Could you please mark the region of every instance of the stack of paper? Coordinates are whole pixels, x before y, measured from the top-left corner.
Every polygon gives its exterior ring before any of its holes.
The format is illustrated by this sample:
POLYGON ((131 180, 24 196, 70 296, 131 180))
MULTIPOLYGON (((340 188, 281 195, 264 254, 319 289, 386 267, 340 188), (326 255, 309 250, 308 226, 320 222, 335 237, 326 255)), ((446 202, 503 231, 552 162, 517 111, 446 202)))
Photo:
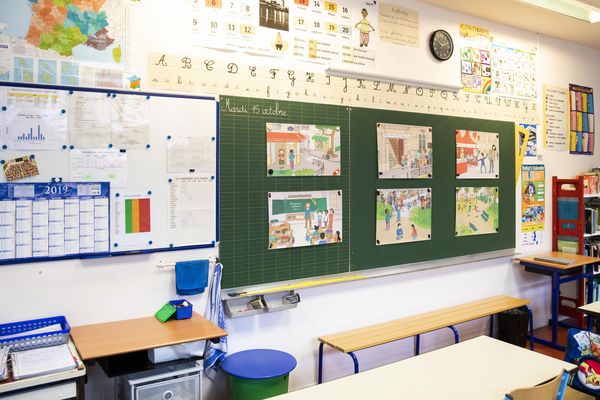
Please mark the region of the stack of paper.
POLYGON ((20 379, 66 371, 77 368, 77 363, 70 350, 66 344, 61 345, 16 352, 12 353, 12 359, 13 375, 15 379, 20 379))
POLYGON ((0 382, 8 377, 8 375, 7 360, 9 352, 9 347, 0 347, 0 382))

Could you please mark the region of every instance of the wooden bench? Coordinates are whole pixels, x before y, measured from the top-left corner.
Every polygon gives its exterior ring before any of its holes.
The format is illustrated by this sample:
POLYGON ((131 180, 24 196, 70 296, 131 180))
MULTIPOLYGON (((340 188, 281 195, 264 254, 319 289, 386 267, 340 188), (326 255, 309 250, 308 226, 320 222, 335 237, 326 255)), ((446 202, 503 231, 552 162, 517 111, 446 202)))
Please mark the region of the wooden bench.
MULTIPOLYGON (((490 337, 493 333, 493 316, 497 313, 528 305, 529 300, 500 295, 416 315, 365 327, 319 337, 318 383, 322 383, 323 348, 325 344, 347 354, 352 358, 354 365, 354 373, 359 373, 359 365, 358 360, 354 352, 360 350, 395 341, 415 336, 415 355, 419 355, 420 335, 426 333, 447 327, 453 331, 455 339, 455 343, 459 343, 459 335, 454 325, 485 317, 491 317, 490 326, 490 337)), ((531 338, 533 331, 533 320, 531 310, 527 307, 529 315, 530 347, 533 351, 533 342, 531 338)))

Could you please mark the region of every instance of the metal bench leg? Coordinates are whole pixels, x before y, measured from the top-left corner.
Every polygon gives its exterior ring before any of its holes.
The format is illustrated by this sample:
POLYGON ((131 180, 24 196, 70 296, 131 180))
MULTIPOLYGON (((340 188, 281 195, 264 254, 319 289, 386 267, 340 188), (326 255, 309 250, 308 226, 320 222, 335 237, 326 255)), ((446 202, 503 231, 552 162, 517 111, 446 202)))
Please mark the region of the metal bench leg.
POLYGON ((353 360, 354 366, 354 372, 355 374, 359 373, 359 365, 358 360, 354 352, 348 352, 347 354, 351 356, 353 360))
POLYGON ((416 335, 415 337, 414 344, 414 354, 415 356, 420 354, 420 335, 416 335))
POLYGON ((318 365, 318 384, 321 384, 322 382, 322 377, 323 357, 323 348, 324 344, 322 341, 319 346, 318 365))
POLYGON ((534 336, 533 319, 533 315, 531 307, 527 306, 525 306, 527 310, 529 317, 529 334, 530 350, 534 350, 534 336))
POLYGON ((490 321, 489 334, 490 337, 493 337, 494 329, 494 317, 493 313, 490 317, 490 321))
POLYGON ((459 343, 459 334, 457 330, 454 325, 451 325, 447 327, 452 330, 454 334, 455 342, 455 343, 459 343))

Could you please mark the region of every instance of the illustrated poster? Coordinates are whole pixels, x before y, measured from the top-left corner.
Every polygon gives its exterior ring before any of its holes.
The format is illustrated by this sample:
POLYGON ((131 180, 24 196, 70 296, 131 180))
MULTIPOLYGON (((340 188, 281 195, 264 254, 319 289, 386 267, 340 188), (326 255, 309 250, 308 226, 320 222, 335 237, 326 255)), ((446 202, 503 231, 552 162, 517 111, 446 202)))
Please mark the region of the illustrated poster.
POLYGON ((495 179, 499 178, 499 163, 500 159, 499 148, 499 137, 498 133, 461 130, 456 130, 456 176, 460 179, 495 179))
POLYGON ((384 245, 427 240, 431 240, 432 210, 431 188, 412 188, 410 189, 378 189, 376 200, 376 245, 384 245))
MULTIPOLYGON (((527 142, 525 151, 524 156, 533 157, 537 156, 537 124, 519 124, 520 128, 521 128, 529 132, 529 138, 527 142)), ((519 136, 519 148, 523 147, 523 142, 524 138, 521 136, 519 136)))
POLYGON ((433 157, 432 128, 430 127, 385 123, 377 123, 378 169, 379 179, 400 179, 431 178, 433 170, 433 157))
POLYGON ((492 43, 492 49, 491 56, 493 75, 493 81, 492 92, 499 95, 532 99, 537 99, 537 53, 532 50, 528 51, 504 44, 498 43, 492 43))
POLYGON ((595 134, 594 117, 594 107, 593 88, 570 84, 569 87, 570 123, 570 154, 580 154, 593 155, 594 151, 595 134))
POLYGON ((469 92, 483 94, 489 93, 492 86, 492 69, 490 57, 491 45, 489 30, 484 28, 464 24, 460 24, 460 31, 461 63, 461 78, 464 91, 469 92))
POLYGON ((542 240, 545 222, 545 170, 544 165, 523 165, 521 169, 521 174, 522 178, 521 185, 522 200, 521 213, 521 222, 522 244, 527 246, 541 244, 542 240))
POLYGON ((456 213, 455 236, 469 236, 496 233, 498 232, 499 210, 499 192, 498 187, 461 187, 456 189, 456 213))

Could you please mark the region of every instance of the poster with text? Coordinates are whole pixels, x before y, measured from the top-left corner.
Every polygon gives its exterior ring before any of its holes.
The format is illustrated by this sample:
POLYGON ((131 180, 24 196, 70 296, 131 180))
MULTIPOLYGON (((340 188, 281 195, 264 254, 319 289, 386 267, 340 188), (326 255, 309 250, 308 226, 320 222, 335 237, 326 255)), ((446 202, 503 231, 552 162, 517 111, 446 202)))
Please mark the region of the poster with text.
POLYGON ((499 179, 499 163, 500 159, 499 148, 499 137, 498 133, 463 130, 458 129, 456 132, 456 176, 460 179, 499 179))
POLYGON ((498 187, 461 187, 456 189, 456 213, 455 236, 469 236, 496 233, 498 232, 499 210, 499 192, 498 187))
POLYGON ((489 93, 492 86, 492 69, 490 57, 491 45, 489 30, 484 28, 465 24, 460 24, 460 31, 461 67, 461 79, 464 91, 469 92, 483 94, 489 93))
POLYGON ((544 165, 523 165, 521 169, 521 192, 522 196, 521 211, 521 221, 522 245, 541 245, 545 222, 545 169, 544 165))
POLYGON ((537 99, 537 51, 520 49, 510 45, 499 43, 492 43, 492 49, 491 56, 493 75, 493 81, 492 92, 499 95, 522 98, 537 99))
POLYGON ((378 189, 376 200, 376 245, 384 245, 427 240, 431 240, 432 210, 431 188, 411 188, 409 189, 378 189))
POLYGON ((377 123, 378 169, 379 179, 402 179, 431 178, 433 170, 433 156, 432 127, 384 123, 377 123))
POLYGON ((594 151, 595 134, 594 117, 594 107, 593 88, 570 84, 569 89, 570 129, 570 154, 577 154, 593 155, 594 151))
POLYGON ((269 225, 268 230, 269 250, 297 247, 314 246, 337 243, 342 241, 342 191, 332 191, 294 192, 272 192, 268 194, 269 225))
POLYGON ((338 176, 341 172, 340 168, 341 154, 340 137, 341 133, 340 126, 311 125, 274 123, 266 123, 267 162, 267 176, 338 176))

